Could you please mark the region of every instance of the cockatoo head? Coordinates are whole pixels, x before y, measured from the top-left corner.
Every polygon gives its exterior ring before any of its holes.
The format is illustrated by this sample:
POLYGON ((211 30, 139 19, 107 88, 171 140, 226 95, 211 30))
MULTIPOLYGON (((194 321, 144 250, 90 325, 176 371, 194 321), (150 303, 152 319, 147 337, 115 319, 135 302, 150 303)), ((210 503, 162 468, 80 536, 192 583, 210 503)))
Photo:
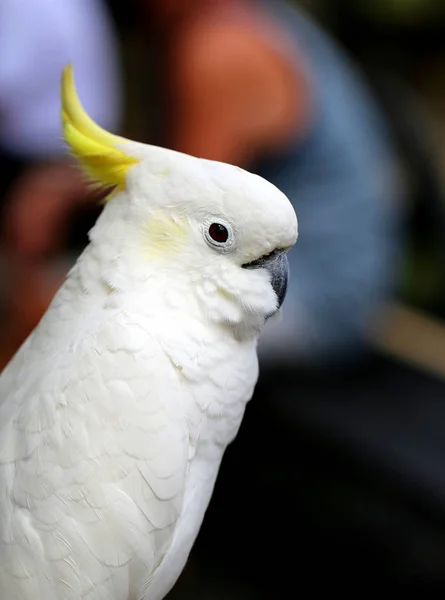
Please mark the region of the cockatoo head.
POLYGON ((153 282, 163 279, 163 285, 186 293, 191 290, 207 316, 212 320, 239 325, 247 318, 262 322, 280 308, 286 292, 288 273, 287 252, 297 239, 297 219, 289 200, 273 185, 260 177, 232 165, 201 159, 162 148, 130 141, 104 131, 87 116, 76 95, 71 67, 67 66, 62 77, 62 118, 64 138, 90 178, 98 184, 115 188, 90 236, 92 243, 107 245, 110 250, 110 261, 122 257, 128 266, 125 276, 130 279, 135 274, 153 282))

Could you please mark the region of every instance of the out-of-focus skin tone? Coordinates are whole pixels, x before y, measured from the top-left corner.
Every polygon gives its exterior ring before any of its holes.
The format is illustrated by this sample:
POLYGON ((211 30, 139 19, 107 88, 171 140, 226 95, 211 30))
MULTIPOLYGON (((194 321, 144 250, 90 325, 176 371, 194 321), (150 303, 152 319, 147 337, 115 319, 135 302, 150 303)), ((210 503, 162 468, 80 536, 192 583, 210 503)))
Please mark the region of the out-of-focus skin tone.
POLYGON ((98 193, 91 190, 78 168, 69 159, 37 164, 28 168, 13 184, 9 190, 6 206, 2 237, 4 241, 5 250, 18 256, 23 260, 31 257, 35 258, 56 249, 65 237, 67 225, 66 215, 77 206, 98 200, 98 193))
POLYGON ((309 118, 309 97, 304 75, 304 57, 299 70, 298 59, 299 53, 293 42, 262 11, 256 3, 245 0, 193 0, 187 4, 179 0, 139 0, 146 12, 149 27, 161 28, 164 46, 167 100, 169 104, 169 126, 165 143, 178 150, 211 159, 245 165, 259 153, 263 154, 276 150, 305 126, 309 118))
MULTIPOLYGON (((6 363, 10 354, 9 347, 14 351, 22 342, 39 321, 66 274, 62 267, 55 267, 47 259, 48 254, 56 254, 66 236, 71 211, 93 202, 97 202, 102 194, 91 190, 78 168, 74 167, 69 159, 37 164, 27 169, 13 183, 5 200, 6 204, 2 226, 2 253, 4 274, 8 284, 8 290, 3 299, 7 325, 2 328, 3 341, 6 363)), ((0 355, 0 369, 2 359, 0 355)))

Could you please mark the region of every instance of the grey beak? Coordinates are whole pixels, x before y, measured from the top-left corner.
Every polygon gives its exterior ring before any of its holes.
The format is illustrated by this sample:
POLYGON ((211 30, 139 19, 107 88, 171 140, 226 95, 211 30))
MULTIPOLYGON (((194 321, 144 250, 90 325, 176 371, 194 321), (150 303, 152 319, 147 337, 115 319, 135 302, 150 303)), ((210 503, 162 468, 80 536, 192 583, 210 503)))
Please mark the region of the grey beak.
POLYGON ((271 254, 249 263, 243 265, 243 268, 251 269, 264 268, 269 271, 271 278, 271 284, 278 300, 278 308, 281 307, 285 298, 287 289, 289 274, 289 265, 287 255, 284 251, 273 251, 271 254))
POLYGON ((281 308, 286 295, 289 275, 289 264, 287 254, 281 253, 276 260, 271 263, 266 267, 269 271, 271 275, 271 283, 278 299, 278 308, 281 308))

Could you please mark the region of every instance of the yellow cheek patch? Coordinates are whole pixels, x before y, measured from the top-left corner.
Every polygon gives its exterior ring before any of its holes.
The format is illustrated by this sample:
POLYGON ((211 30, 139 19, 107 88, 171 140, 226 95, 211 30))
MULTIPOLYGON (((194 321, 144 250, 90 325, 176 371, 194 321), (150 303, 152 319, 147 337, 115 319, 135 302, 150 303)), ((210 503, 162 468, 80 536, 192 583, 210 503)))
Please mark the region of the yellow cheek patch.
POLYGON ((147 256, 151 258, 158 256, 165 256, 179 253, 183 251, 186 240, 188 234, 189 226, 187 219, 168 216, 161 212, 153 213, 149 220, 143 224, 143 249, 147 256))
POLYGON ((67 65, 63 71, 61 83, 62 119, 63 138, 70 148, 71 153, 78 159, 85 172, 96 186, 124 186, 126 174, 130 167, 138 162, 135 158, 129 156, 117 147, 129 143, 126 139, 109 133, 96 124, 86 113, 77 96, 71 65, 67 65))
POLYGON ((217 289, 217 293, 222 297, 227 300, 231 300, 233 299, 233 295, 226 291, 225 289, 218 287, 217 289))

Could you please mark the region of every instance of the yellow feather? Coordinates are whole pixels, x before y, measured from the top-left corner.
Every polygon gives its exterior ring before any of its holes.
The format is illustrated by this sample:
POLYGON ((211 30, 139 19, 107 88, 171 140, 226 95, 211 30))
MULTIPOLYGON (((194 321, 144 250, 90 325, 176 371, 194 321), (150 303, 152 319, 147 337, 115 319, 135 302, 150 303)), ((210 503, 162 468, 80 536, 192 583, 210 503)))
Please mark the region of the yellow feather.
POLYGON ((143 238, 143 249, 146 255, 153 259, 158 256, 162 257, 167 255, 181 252, 183 248, 183 243, 188 231, 188 221, 183 218, 173 218, 172 216, 164 214, 161 210, 157 212, 153 212, 149 220, 142 224, 143 238))
POLYGON ((63 138, 70 148, 72 154, 78 159, 87 175, 99 186, 123 186, 128 168, 138 162, 135 158, 127 155, 115 146, 129 143, 125 139, 105 131, 90 118, 82 106, 77 96, 71 64, 64 68, 61 81, 62 121, 63 138))

